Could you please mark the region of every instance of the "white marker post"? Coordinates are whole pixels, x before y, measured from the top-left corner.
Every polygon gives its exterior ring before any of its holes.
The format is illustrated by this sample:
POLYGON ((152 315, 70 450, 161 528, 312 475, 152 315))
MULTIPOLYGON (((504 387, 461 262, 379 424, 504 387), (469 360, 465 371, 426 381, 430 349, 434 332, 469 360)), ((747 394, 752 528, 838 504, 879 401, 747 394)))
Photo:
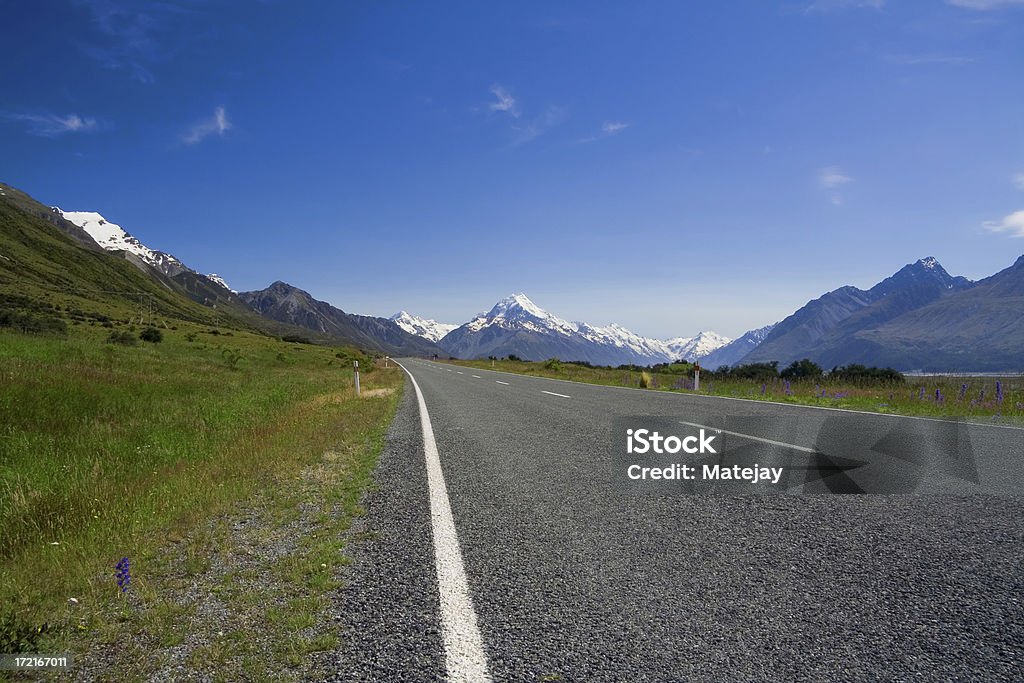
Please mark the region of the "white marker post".
POLYGON ((694 391, 699 393, 700 387, 700 368, 699 364, 694 364, 694 391))
POLYGON ((385 367, 386 369, 389 367, 388 364, 389 357, 387 356, 385 356, 385 367))
POLYGON ((354 363, 354 383, 355 393, 358 397, 360 394, 359 365, 357 359, 354 363))

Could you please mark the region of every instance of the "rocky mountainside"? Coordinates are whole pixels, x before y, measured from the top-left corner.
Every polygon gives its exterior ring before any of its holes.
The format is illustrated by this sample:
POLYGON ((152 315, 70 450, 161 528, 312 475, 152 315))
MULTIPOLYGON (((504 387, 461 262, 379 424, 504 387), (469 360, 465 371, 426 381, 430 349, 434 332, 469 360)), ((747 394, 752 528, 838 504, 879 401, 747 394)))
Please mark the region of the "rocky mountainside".
POLYGON ((777 324, 761 343, 738 362, 742 363, 776 361, 782 366, 804 357, 826 363, 826 358, 841 357, 843 363, 860 362, 832 353, 826 353, 826 349, 842 349, 846 341, 858 332, 879 326, 907 312, 924 306, 970 287, 972 283, 966 279, 949 275, 934 258, 929 257, 908 265, 866 291, 850 286, 841 287, 810 302, 777 324))
POLYGON ((405 331, 393 321, 383 318, 348 314, 326 302, 316 300, 307 292, 281 281, 277 281, 265 289, 239 293, 239 297, 260 314, 271 319, 317 332, 343 338, 363 348, 375 350, 393 355, 417 355, 421 356, 446 355, 439 347, 424 339, 405 331))

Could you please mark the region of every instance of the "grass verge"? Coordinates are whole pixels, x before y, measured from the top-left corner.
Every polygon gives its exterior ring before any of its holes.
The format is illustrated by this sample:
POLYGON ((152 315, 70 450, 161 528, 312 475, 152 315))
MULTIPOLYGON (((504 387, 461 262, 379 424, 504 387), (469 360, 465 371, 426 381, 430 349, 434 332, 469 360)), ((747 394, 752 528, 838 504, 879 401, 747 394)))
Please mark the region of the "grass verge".
POLYGON ((368 395, 357 399, 352 392, 351 351, 292 344, 238 331, 228 338, 183 324, 181 330, 165 330, 162 344, 106 345, 104 328, 78 328, 66 340, 0 332, 0 622, 0 652, 72 652, 99 677, 195 676, 277 680, 291 676, 309 653, 333 647, 337 634, 315 628, 321 596, 334 586, 334 570, 345 561, 339 536, 356 513, 403 385, 400 370, 375 368, 361 376, 368 395), (131 583, 124 593, 118 589, 113 565, 123 556, 131 559, 131 583))

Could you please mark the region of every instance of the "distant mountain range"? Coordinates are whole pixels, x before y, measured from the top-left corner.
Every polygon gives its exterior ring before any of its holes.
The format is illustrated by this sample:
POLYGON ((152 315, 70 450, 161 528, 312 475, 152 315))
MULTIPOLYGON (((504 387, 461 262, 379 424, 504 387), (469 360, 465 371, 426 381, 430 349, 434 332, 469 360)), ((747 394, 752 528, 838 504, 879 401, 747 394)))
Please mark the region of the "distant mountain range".
MULTIPOLYGON (((555 358, 588 362, 597 365, 615 365, 628 364, 649 365, 683 359, 697 359, 732 341, 713 332, 704 332, 693 338, 679 337, 664 341, 643 337, 617 324, 600 327, 582 322, 568 322, 539 307, 524 294, 518 293, 497 302, 491 310, 460 326, 443 325, 451 329, 437 340, 438 345, 451 355, 462 358, 502 357, 514 355, 525 360, 539 360, 555 358)), ((417 327, 426 328, 436 335, 438 324, 401 312, 392 319, 404 319, 409 329, 417 327)))
POLYGON ((753 329, 734 341, 710 331, 664 340, 643 337, 617 324, 602 326, 564 320, 539 307, 523 293, 500 300, 490 310, 461 325, 441 323, 402 311, 389 318, 350 314, 280 280, 262 291, 236 293, 221 276, 197 272, 169 253, 153 249, 98 213, 66 211, 44 205, 17 189, 0 182, 0 286, 23 282, 44 289, 66 287, 87 297, 111 295, 137 301, 140 293, 183 319, 246 327, 280 336, 301 334, 323 343, 346 343, 394 355, 448 355, 467 358, 515 355, 526 360, 558 359, 586 361, 598 365, 648 365, 682 359, 699 361, 707 368, 773 360, 782 366, 806 357, 827 368, 852 363, 926 371, 1024 371, 1024 256, 999 273, 976 282, 950 275, 932 256, 907 265, 867 290, 845 285, 811 301, 776 324, 753 329))

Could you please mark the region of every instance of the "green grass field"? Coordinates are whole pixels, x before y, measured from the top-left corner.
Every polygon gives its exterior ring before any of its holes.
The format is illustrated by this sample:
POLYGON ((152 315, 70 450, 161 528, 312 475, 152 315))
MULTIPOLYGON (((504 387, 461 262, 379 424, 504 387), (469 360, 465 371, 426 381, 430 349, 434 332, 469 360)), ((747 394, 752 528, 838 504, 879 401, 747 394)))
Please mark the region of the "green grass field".
MULTIPOLYGON (((208 327, 179 322, 180 330, 164 329, 162 343, 126 346, 104 342, 112 330, 93 323, 72 326, 67 337, 35 336, 0 330, 0 652, 82 651, 98 639, 116 638, 126 628, 173 632, 174 610, 166 611, 164 622, 146 625, 146 603, 155 608, 147 618, 159 617, 159 586, 181 577, 165 550, 201 533, 208 521, 270 496, 275 514, 286 516, 304 494, 342 510, 325 528, 341 530, 358 506, 404 382, 399 370, 378 368, 356 351, 295 344, 237 330, 213 335, 208 327), (123 556, 131 559, 132 585, 125 595, 118 590, 113 566, 123 556), (328 453, 333 474, 315 477, 316 489, 292 486, 313 468, 322 467, 328 453), (354 397, 351 359, 361 357, 363 398, 354 397), (139 613, 130 620, 123 610, 130 604, 139 613)), ((340 561, 336 546, 310 541, 292 560, 292 582, 317 582, 320 564, 328 572, 340 561)), ((307 595, 300 584, 290 600, 307 595)), ((138 675, 129 663, 123 675, 138 675)))
MULTIPOLYGON (((717 380, 711 372, 702 374, 699 394, 770 401, 893 414, 944 417, 964 417, 975 420, 997 420, 1017 423, 1024 422, 1024 377, 907 377, 904 383, 860 384, 823 380, 770 380, 765 382, 749 380, 717 380)), ((471 367, 595 384, 637 388, 645 381, 648 389, 692 393, 692 375, 636 371, 606 368, 591 368, 570 363, 474 360, 452 362, 471 367)))

